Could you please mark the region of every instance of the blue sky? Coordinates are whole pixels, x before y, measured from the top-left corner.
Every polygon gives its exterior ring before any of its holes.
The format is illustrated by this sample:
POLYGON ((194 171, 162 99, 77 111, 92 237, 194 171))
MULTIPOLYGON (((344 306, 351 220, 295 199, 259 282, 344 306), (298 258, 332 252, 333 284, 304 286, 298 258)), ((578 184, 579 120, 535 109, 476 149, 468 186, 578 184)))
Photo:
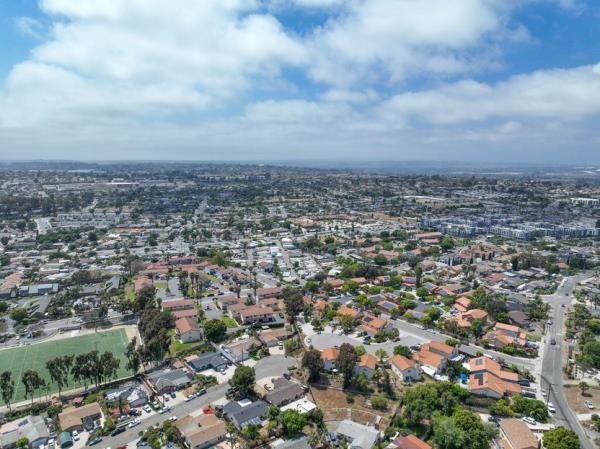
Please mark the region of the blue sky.
POLYGON ((0 3, 0 159, 155 159, 240 160, 254 159, 457 160, 600 163, 600 3, 588 0, 205 0, 201 2, 148 0, 13 0, 0 3))

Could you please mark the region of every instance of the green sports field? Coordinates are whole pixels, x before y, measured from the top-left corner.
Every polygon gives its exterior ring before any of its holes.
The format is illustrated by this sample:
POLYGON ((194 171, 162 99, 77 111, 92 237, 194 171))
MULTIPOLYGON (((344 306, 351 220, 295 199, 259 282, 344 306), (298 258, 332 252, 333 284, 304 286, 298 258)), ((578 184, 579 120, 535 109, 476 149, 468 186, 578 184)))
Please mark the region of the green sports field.
MULTIPOLYGON (((126 367, 125 348, 127 344, 127 336, 124 329, 117 329, 81 336, 77 336, 43 343, 33 344, 12 349, 0 350, 0 371, 8 370, 12 372, 12 378, 15 384, 15 392, 12 402, 18 402, 24 399, 24 387, 21 381, 22 373, 29 369, 37 371, 47 382, 52 382, 45 366, 47 360, 66 355, 76 355, 97 349, 100 353, 108 351, 121 360, 118 372, 118 377, 124 377, 128 374, 126 367)), ((69 385, 64 390, 72 389, 84 385, 75 383, 69 378, 69 385)), ((55 385, 51 383, 50 393, 58 391, 55 385)), ((40 396, 46 393, 41 391, 36 394, 40 396)))

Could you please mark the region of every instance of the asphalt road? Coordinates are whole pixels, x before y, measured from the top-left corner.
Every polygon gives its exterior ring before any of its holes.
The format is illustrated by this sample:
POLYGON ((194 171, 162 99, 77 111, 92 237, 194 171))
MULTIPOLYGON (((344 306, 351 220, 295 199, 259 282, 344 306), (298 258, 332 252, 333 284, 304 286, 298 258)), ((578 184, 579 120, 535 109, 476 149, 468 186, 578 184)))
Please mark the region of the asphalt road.
MULTIPOLYGON (((366 351, 373 354, 379 349, 384 349, 389 355, 393 355, 393 348, 398 345, 411 346, 417 344, 421 344, 432 340, 441 342, 445 342, 450 336, 433 329, 425 329, 402 320, 393 320, 392 323, 399 331, 400 335, 400 342, 394 342, 390 341, 383 343, 373 343, 369 345, 364 345, 366 351)), ((357 340, 348 336, 328 333, 310 335, 311 343, 315 348, 320 350, 344 343, 357 344, 357 340)), ((531 371, 535 370, 536 362, 534 359, 530 359, 519 357, 514 357, 498 352, 472 345, 469 346, 475 350, 492 356, 496 358, 502 358, 509 364, 513 364, 517 366, 531 371)))
POLYGON ((580 423, 568 404, 563 387, 563 377, 562 370, 564 355, 568 348, 569 343, 564 339, 564 328, 567 309, 571 302, 573 292, 578 282, 590 275, 581 275, 568 278, 557 290, 553 295, 546 296, 545 300, 549 302, 553 308, 551 319, 553 323, 549 328, 544 344, 541 378, 541 386, 548 393, 547 400, 554 403, 556 410, 555 418, 558 425, 570 428, 578 434, 583 448, 588 449, 594 449, 594 445, 588 437, 580 423), (550 344, 553 338, 557 344, 550 344))
MULTIPOLYGON (((114 437, 107 436, 93 448, 104 448, 109 447, 114 449, 130 443, 139 438, 139 433, 145 431, 150 427, 166 420, 171 416, 182 417, 199 410, 224 398, 226 392, 229 387, 228 383, 223 383, 208 389, 206 394, 196 398, 188 402, 183 402, 173 406, 170 411, 162 415, 154 412, 150 415, 143 414, 141 424, 122 433, 114 437)), ((255 367, 256 377, 257 380, 269 376, 279 376, 286 372, 288 367, 295 364, 294 359, 283 356, 273 355, 259 360, 255 367)))

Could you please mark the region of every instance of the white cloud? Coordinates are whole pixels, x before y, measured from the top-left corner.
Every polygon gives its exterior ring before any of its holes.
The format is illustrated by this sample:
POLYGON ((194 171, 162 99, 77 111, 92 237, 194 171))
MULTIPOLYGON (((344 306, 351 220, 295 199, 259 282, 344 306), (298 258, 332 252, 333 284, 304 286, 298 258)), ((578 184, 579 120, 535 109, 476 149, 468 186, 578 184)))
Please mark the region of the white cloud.
POLYGON ((35 39, 43 39, 45 35, 45 30, 43 25, 37 20, 33 18, 24 16, 22 17, 18 17, 15 21, 16 26, 20 33, 26 36, 31 37, 35 39))
MULTIPOLYGON (((505 23, 506 4, 496 0, 422 0, 417 2, 410 0, 368 0, 348 3, 347 13, 330 20, 323 28, 316 33, 312 47, 314 60, 309 72, 315 80, 334 85, 348 85, 390 80, 397 83, 414 74, 429 76, 447 76, 487 67, 496 61, 488 61, 483 53, 475 50, 485 47, 486 39, 492 38, 492 32, 507 37, 512 33, 505 23)), ((514 31, 521 37, 524 33, 524 29, 518 28, 514 31)))
POLYGON ((424 122, 439 124, 449 124, 484 121, 493 118, 519 118, 542 119, 555 118, 567 121, 574 121, 587 117, 600 115, 600 64, 595 66, 585 66, 576 68, 538 71, 530 74, 514 76, 504 81, 491 85, 471 80, 466 80, 444 85, 434 90, 403 93, 395 96, 384 103, 379 111, 383 116, 392 117, 412 118, 424 122))

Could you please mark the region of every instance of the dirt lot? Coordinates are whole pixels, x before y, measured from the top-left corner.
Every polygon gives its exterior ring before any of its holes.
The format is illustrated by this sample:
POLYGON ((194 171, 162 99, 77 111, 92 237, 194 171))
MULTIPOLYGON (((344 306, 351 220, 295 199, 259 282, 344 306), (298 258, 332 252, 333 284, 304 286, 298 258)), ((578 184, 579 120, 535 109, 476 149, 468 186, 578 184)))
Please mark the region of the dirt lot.
POLYGON ((324 413, 326 421, 337 421, 345 419, 351 419, 357 422, 365 424, 375 424, 378 416, 381 416, 380 428, 387 428, 395 404, 393 401, 389 401, 388 411, 384 412, 376 410, 367 405, 368 397, 354 393, 354 403, 348 403, 346 399, 346 393, 340 390, 326 387, 316 387, 312 386, 311 391, 317 405, 324 413))
POLYGON ((581 392, 577 386, 565 386, 565 393, 570 407, 576 414, 589 413, 600 413, 596 410, 600 408, 600 388, 591 387, 587 392, 585 396, 581 396, 581 392), (587 400, 591 401, 595 408, 591 410, 586 407, 584 403, 587 400))

